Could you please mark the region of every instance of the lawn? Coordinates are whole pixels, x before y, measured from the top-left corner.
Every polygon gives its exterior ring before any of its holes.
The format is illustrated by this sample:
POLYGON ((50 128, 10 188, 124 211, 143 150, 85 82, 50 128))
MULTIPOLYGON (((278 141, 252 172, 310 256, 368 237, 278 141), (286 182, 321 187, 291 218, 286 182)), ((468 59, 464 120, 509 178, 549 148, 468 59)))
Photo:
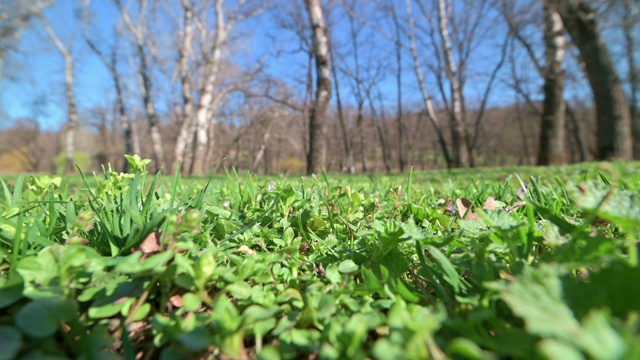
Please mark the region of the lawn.
POLYGON ((362 175, 318 174, 314 176, 268 177, 230 173, 209 178, 185 178, 148 174, 142 161, 133 162, 134 172, 127 174, 112 172, 71 177, 35 176, 3 177, 0 216, 0 359, 22 358, 141 359, 217 358, 232 359, 496 359, 500 358, 599 359, 640 359, 640 274, 638 248, 640 229, 640 163, 592 163, 551 168, 483 169, 362 175))

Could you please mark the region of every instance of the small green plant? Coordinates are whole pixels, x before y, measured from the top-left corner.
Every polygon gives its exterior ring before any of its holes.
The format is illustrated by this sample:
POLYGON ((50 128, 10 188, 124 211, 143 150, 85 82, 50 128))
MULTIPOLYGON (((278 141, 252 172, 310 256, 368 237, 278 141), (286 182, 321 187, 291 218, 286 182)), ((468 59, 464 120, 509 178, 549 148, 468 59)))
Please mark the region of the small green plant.
POLYGON ((170 178, 146 173, 147 160, 131 156, 131 173, 106 172, 93 178, 19 177, 0 181, 0 358, 137 358, 248 358, 271 359, 318 358, 424 359, 637 358, 640 353, 638 239, 640 232, 640 164, 584 165, 574 167, 521 169, 522 173, 491 171, 412 172, 408 175, 347 176, 327 174, 296 180, 241 176, 234 171, 221 180, 180 179, 179 171, 170 178))
POLYGON ((139 155, 137 154, 133 154, 135 155, 125 155, 125 157, 130 167, 130 171, 134 173, 137 172, 146 172, 146 166, 152 162, 152 160, 150 159, 141 159, 139 155))

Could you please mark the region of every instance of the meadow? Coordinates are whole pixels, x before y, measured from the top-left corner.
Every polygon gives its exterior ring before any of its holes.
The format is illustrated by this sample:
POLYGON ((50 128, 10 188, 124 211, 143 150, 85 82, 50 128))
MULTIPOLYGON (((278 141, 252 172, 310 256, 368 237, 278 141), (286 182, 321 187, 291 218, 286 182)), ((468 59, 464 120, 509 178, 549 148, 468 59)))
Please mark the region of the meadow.
POLYGON ((319 174, 312 176, 257 176, 230 172, 209 178, 148 174, 145 160, 129 158, 133 172, 126 174, 110 171, 62 178, 50 175, 2 177, 0 207, 0 359, 76 358, 81 359, 376 359, 640 359, 640 269, 638 265, 640 232, 640 163, 590 163, 560 167, 462 170, 361 175, 319 174))

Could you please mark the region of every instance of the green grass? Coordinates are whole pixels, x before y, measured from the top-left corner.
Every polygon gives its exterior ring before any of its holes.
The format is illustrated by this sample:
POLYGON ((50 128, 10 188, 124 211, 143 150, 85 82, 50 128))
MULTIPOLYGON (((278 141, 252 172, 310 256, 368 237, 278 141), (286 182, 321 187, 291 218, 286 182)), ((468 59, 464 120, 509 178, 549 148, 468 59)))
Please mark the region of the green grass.
POLYGON ((119 358, 221 358, 423 359, 572 358, 612 359, 640 357, 638 242, 640 233, 640 163, 594 163, 552 168, 485 169, 362 175, 321 174, 299 177, 239 175, 234 172, 208 178, 184 178, 146 174, 144 160, 132 159, 138 165, 132 174, 113 173, 67 177, 2 177, 0 212, 0 358, 119 358), (464 198, 476 206, 462 217, 456 200, 464 198), (481 209, 489 197, 496 199, 494 209, 481 209))

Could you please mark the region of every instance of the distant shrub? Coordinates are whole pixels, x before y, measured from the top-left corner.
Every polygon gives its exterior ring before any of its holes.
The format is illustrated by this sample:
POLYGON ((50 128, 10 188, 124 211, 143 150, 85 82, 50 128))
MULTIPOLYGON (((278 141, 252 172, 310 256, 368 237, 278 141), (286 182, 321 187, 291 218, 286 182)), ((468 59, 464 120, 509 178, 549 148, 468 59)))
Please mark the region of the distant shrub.
POLYGON ((287 158, 283 160, 280 164, 280 169, 288 174, 291 173, 301 173, 304 171, 305 163, 296 157, 287 157, 287 158))
MULTIPOLYGON (((90 170, 92 162, 90 157, 87 153, 80 151, 76 151, 74 154, 73 162, 79 166, 81 170, 86 171, 90 170)), ((56 173, 61 174, 65 174, 66 160, 66 156, 65 152, 61 152, 56 155, 54 160, 55 170, 56 168, 56 173)))

